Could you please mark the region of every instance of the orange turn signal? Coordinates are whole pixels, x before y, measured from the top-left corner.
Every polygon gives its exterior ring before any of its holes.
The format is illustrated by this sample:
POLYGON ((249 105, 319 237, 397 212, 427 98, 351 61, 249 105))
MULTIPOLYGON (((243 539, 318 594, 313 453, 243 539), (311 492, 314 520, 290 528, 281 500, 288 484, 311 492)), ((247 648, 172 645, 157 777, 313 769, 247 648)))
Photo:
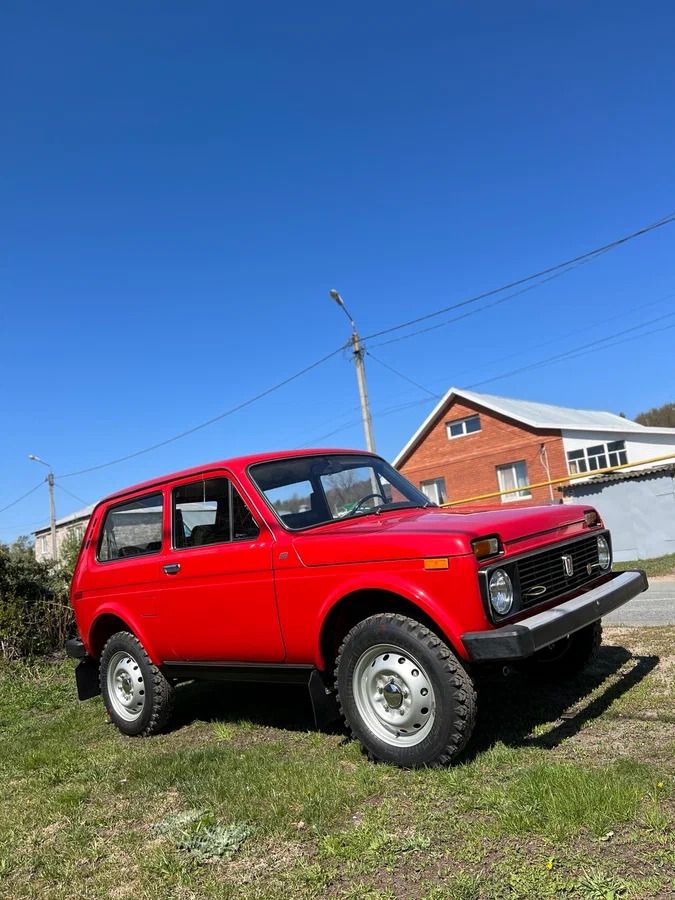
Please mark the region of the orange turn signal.
POLYGON ((482 559, 494 556, 499 555, 501 551, 501 547, 499 538, 495 536, 476 540, 472 542, 472 549, 477 559, 482 559))
POLYGON ((449 569, 449 558, 431 558, 424 560, 424 568, 427 570, 434 570, 449 569))

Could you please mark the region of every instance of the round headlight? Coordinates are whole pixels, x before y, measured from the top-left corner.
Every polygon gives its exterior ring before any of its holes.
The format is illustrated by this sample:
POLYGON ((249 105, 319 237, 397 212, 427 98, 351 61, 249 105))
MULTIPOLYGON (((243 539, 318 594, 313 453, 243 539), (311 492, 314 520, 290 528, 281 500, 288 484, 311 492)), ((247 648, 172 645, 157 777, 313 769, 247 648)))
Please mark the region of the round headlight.
POLYGON ((508 613, 513 603, 514 596, 512 582, 507 572, 502 569, 497 569, 491 575, 489 581, 489 596, 491 605, 495 612, 500 615, 504 615, 508 613))
POLYGON ((609 546, 607 540, 602 536, 597 537, 598 559, 599 566, 604 570, 609 569, 611 562, 611 555, 609 546))

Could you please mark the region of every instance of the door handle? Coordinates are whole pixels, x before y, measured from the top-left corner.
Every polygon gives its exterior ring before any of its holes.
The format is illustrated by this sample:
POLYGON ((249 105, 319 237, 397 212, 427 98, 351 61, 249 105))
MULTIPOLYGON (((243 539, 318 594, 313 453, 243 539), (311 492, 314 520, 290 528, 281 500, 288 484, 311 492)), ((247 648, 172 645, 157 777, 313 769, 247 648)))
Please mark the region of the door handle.
POLYGON ((181 566, 177 562, 172 564, 167 564, 163 566, 163 571, 168 575, 173 575, 177 574, 180 570, 181 566))

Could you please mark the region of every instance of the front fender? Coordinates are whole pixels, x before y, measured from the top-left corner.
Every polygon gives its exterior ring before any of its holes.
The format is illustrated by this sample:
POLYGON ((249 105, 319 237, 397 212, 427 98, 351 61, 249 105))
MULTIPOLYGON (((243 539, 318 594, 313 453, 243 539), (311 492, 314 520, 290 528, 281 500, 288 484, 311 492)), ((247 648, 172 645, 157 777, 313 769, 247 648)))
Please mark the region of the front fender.
POLYGON ((404 577, 401 573, 385 572, 375 573, 371 571, 357 574, 342 582, 330 592, 319 609, 315 632, 317 636, 314 653, 318 666, 323 668, 322 640, 327 619, 337 606, 358 592, 375 591, 396 595, 412 605, 433 621, 458 656, 467 659, 467 654, 460 636, 466 629, 466 620, 473 621, 477 628, 481 627, 473 616, 466 618, 467 608, 474 608, 482 621, 482 609, 474 579, 474 596, 463 595, 461 585, 456 577, 450 577, 448 571, 432 572, 417 571, 419 578, 404 577), (425 575, 430 579, 428 585, 423 584, 425 575))

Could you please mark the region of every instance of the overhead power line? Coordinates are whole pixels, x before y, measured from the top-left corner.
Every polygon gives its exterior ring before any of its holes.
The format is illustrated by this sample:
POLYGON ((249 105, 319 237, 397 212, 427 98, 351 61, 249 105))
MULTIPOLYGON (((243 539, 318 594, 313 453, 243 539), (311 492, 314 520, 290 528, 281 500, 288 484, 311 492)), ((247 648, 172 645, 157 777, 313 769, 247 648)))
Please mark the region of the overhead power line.
POLYGON ((506 294, 498 299, 477 308, 471 309, 451 318, 384 341, 377 342, 374 346, 376 348, 400 342, 430 332, 473 316, 498 306, 538 288, 547 283, 566 274, 576 267, 589 263, 589 258, 559 271, 516 291, 506 294))
POLYGON ((0 514, 16 505, 24 499, 39 489, 43 485, 45 480, 43 478, 40 482, 24 494, 19 497, 0 509, 0 514))
MULTIPOLYGON (((434 397, 440 398, 442 393, 435 392, 426 386, 414 381, 408 376, 375 356, 371 351, 367 351, 369 357, 404 380, 434 397)), ((570 337, 592 329, 601 324, 606 324, 607 319, 603 318, 590 322, 586 322, 581 328, 577 328, 544 342, 539 342, 537 346, 542 347, 557 342, 562 338, 570 337)), ((660 298, 636 305, 631 308, 631 313, 637 310, 645 309, 672 299, 675 295, 675 292, 670 292, 660 298)), ((626 332, 634 331, 674 315, 675 313, 668 313, 627 328, 626 332)), ((507 359, 522 355, 522 348, 513 353, 502 358, 507 359)), ((619 335, 614 335, 598 339, 598 343, 610 340, 619 335)), ((567 350, 559 354, 561 358, 574 351, 567 350)), ((545 359, 553 359, 557 357, 553 356, 545 359)))
POLYGON ((376 362, 410 384, 426 393, 433 398, 438 397, 437 393, 430 390, 423 385, 415 381, 409 377, 383 361, 377 357, 371 352, 367 350, 367 355, 376 362))
MULTIPOLYGON (((539 361, 494 376, 468 385, 469 388, 475 388, 494 381, 570 358, 583 355, 596 349, 607 349, 599 346, 616 338, 636 331, 649 325, 675 316, 675 311, 622 330, 583 345, 543 359, 539 361)), ((654 333, 663 331, 675 326, 670 325, 635 335, 628 339, 638 339, 654 333)), ((622 343, 625 341, 618 341, 615 343, 622 343)))
POLYGON ((55 486, 67 494, 72 498, 83 504, 86 506, 90 505, 89 502, 80 497, 57 482, 55 482, 55 486))
MULTIPOLYGON (((604 245, 496 288, 481 293, 454 304, 368 335, 363 340, 374 338, 397 331, 498 294, 515 287, 536 282, 523 290, 487 305, 483 309, 496 305, 514 297, 568 271, 575 267, 634 239, 671 223, 675 221, 675 212, 657 221, 604 245)), ((91 466, 58 475, 60 479, 73 477, 113 466, 161 448, 203 429, 255 403, 316 368, 343 351, 347 347, 346 343, 292 375, 267 389, 211 418, 177 434, 131 453, 91 466)), ((21 497, 5 508, 11 507, 25 498, 21 497)), ((416 384, 422 391, 426 389, 416 384)))
POLYGON ((362 338, 364 341, 397 331, 430 319, 456 309, 478 302, 489 297, 552 274, 564 269, 568 269, 580 263, 593 259, 630 241, 670 224, 675 221, 675 213, 671 213, 659 220, 601 246, 501 286, 481 293, 435 311, 372 333, 362 338))
MULTIPOLYGON (((504 372, 487 379, 467 385, 469 389, 527 371, 586 355, 658 333, 675 328, 675 324, 667 325, 638 334, 629 333, 675 315, 675 313, 670 313, 620 331, 588 343, 551 356, 519 368, 504 372)), ((428 403, 428 397, 405 402, 374 411, 373 418, 377 419, 418 406, 428 403)), ((314 444, 359 424, 359 420, 354 420, 314 439, 309 444, 314 444)), ((423 390, 432 398, 439 400, 444 394, 434 392, 414 382, 400 371, 384 365, 404 380, 423 390)), ((383 363, 370 353, 368 355, 376 361, 383 363)))
POLYGON ((254 396, 203 422, 170 437, 149 446, 109 461, 56 476, 62 479, 100 470, 140 456, 179 440, 211 425, 247 407, 269 395, 318 367, 343 351, 350 344, 346 343, 297 372, 254 396))

